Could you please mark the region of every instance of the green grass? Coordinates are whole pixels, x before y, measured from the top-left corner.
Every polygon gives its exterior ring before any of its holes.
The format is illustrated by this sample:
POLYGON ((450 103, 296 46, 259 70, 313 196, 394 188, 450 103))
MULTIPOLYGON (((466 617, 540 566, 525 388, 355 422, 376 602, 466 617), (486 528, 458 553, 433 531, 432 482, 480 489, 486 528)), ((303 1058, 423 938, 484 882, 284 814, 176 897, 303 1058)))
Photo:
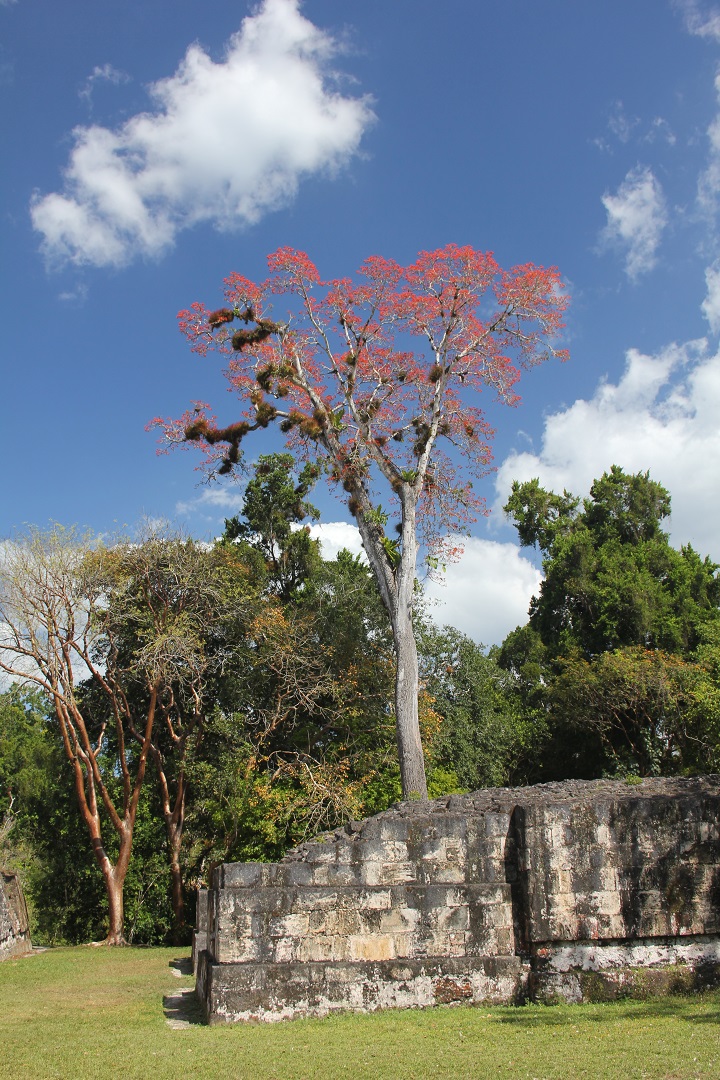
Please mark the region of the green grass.
POLYGON ((41 1078, 148 1078, 152 1080, 190 1080, 328 1078, 407 1080, 424 1077, 560 1080, 587 1078, 687 1080, 720 1076, 720 992, 696 997, 585 1006, 494 1008, 461 1007, 336 1017, 269 1025, 201 1026, 172 1030, 166 1022, 162 996, 192 984, 191 977, 174 978, 171 968, 177 949, 99 949, 87 947, 55 950, 0 964, 0 1076, 22 1080, 41 1078))

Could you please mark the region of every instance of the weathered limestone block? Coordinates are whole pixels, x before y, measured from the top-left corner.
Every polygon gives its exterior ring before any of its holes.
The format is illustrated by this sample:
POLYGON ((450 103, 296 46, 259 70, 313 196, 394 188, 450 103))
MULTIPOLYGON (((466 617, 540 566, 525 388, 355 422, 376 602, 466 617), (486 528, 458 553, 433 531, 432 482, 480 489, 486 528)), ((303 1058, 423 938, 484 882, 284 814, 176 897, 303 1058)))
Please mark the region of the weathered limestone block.
POLYGON ((720 939, 707 935, 698 935, 692 938, 650 938, 634 941, 569 943, 537 948, 529 981, 533 1000, 549 1004, 560 1000, 573 1003, 613 1000, 619 997, 643 998, 668 993, 684 993, 706 989, 720 984, 720 939))
POLYGON ((0 870, 0 960, 13 956, 23 955, 32 951, 29 929, 28 913, 19 880, 14 873, 0 870))
POLYGON ((446 957, 432 960, 360 960, 353 962, 324 962, 273 964, 250 963, 216 966, 206 952, 201 954, 197 979, 197 989, 210 1023, 233 1021, 274 1021, 310 1015, 323 1016, 338 1010, 373 1011, 386 1008, 421 1007, 458 1002, 497 1003, 513 1001, 526 975, 525 967, 519 957, 489 958, 446 957))
POLYGON ((192 943, 192 960, 193 972, 197 971, 198 960, 199 954, 207 948, 208 901, 208 889, 198 888, 196 892, 196 926, 193 932, 192 943))
POLYGON ((228 864, 217 869, 202 911, 207 927, 197 924, 198 992, 210 1022, 326 1014, 332 1010, 419 1006, 456 1001, 579 1000, 710 984, 720 973, 720 776, 694 779, 647 780, 637 786, 618 781, 571 782, 520 789, 496 789, 424 803, 407 803, 298 847, 277 864, 228 864))

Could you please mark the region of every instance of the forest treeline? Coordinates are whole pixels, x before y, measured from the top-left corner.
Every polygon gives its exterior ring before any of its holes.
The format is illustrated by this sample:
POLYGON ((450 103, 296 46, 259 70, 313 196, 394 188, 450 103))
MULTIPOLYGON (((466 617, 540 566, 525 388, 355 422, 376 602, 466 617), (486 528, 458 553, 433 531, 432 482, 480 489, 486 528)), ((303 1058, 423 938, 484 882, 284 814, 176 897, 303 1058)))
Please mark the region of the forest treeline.
MULTIPOLYGON (((70 532, 32 533, 15 544, 14 578, 6 568, 3 616, 7 627, 45 606, 45 624, 36 647, 57 634, 58 650, 37 686, 15 684, 0 695, 0 859, 20 872, 32 910, 35 941, 73 943, 107 937, 120 916, 120 936, 140 944, 187 939, 194 890, 222 860, 272 860, 307 836, 384 809, 402 796, 393 710, 394 658, 390 623, 367 565, 347 552, 327 561, 301 523, 318 515, 308 500, 318 472, 310 465, 299 472, 288 454, 261 457, 245 492, 243 509, 213 546, 158 533, 105 546, 70 532)), ((615 467, 594 484, 587 499, 545 491, 537 481, 514 485, 506 508, 521 541, 542 553, 544 579, 526 623, 489 651, 454 629, 433 624, 418 586, 416 628, 422 679, 420 714, 430 795, 577 777, 668 775, 720 771, 720 580, 716 565, 690 548, 673 549, 662 526, 670 511, 669 493, 646 474, 629 475, 615 467)))

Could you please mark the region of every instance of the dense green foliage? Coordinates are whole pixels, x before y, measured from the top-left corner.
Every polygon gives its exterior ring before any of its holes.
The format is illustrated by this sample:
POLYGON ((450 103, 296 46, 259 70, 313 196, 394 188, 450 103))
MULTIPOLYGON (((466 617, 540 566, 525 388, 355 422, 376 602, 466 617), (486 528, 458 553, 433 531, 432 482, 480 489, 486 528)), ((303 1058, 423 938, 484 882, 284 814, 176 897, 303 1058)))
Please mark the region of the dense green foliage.
POLYGON ((513 484, 512 494, 505 508, 515 522, 521 543, 538 546, 543 555, 544 578, 539 595, 531 604, 529 626, 536 631, 551 656, 579 653, 588 659, 610 650, 637 645, 686 655, 699 645, 705 625, 717 620, 720 588, 717 566, 707 558, 703 559, 689 546, 675 550, 660 525, 670 511, 669 493, 646 474, 627 475, 616 466, 591 486, 590 496, 579 510, 579 501, 566 492, 560 497, 541 489, 537 480, 513 484))
POLYGON ((255 473, 246 486, 242 514, 225 521, 225 539, 232 542, 240 542, 253 567, 259 573, 265 589, 285 603, 294 597, 319 561, 319 545, 300 524, 306 519, 317 520, 320 514, 307 498, 320 473, 317 466, 307 463, 296 478, 293 473, 294 460, 291 454, 278 454, 259 456, 255 473))
POLYGON ((515 683, 511 675, 499 666, 495 657, 486 655, 480 646, 458 631, 448 627, 441 630, 428 626, 420 638, 422 665, 427 690, 442 721, 439 734, 433 748, 436 760, 454 779, 460 791, 526 782, 533 769, 533 763, 543 742, 544 726, 540 719, 523 708, 519 697, 514 693, 515 683))
MULTIPOLYGON (((113 627, 114 659, 131 712, 146 715, 149 689, 143 674, 151 661, 170 672, 157 701, 157 720, 136 819, 132 855, 125 883, 126 937, 139 944, 181 939, 192 919, 193 889, 223 860, 272 860, 311 834, 381 810, 402 797, 393 710, 394 653, 387 615, 366 563, 346 551, 328 562, 303 524, 315 471, 295 472, 289 455, 262 457, 247 490, 242 514, 228 522, 224 538, 210 549, 179 538, 154 538, 100 555, 109 586, 103 618, 113 627)), ((645 474, 630 476, 615 468, 595 483, 587 500, 544 491, 537 481, 515 485, 508 506, 523 543, 539 545, 546 577, 526 623, 489 652, 456 630, 437 627, 423 615, 419 591, 417 630, 421 673, 420 709, 430 797, 452 792, 573 777, 689 773, 720 769, 720 583, 716 566, 687 547, 676 552, 660 526, 670 509, 669 494, 645 474)), ((71 768, 61 748, 57 721, 43 698, 15 687, 0 696, 0 860, 20 869, 33 913, 35 940, 62 944, 101 938, 106 931, 107 903, 77 805, 71 768)), ((82 707, 99 732, 108 702, 90 682, 80 692, 82 707)), ((117 751, 112 727, 105 734, 108 765, 117 751)), ((125 752, 131 762, 139 744, 130 739, 125 752)), ((121 780, 107 768, 111 793, 121 780)), ((116 845, 110 832, 107 853, 115 859, 116 845)))
POLYGON ((546 779, 624 774, 646 775, 704 771, 718 760, 717 693, 720 585, 717 565, 688 546, 676 551, 660 524, 670 513, 670 494, 646 473, 628 475, 615 466, 592 485, 589 498, 582 502, 566 491, 560 496, 541 488, 538 480, 514 484, 506 509, 516 525, 521 544, 538 546, 543 556, 544 579, 538 596, 531 601, 529 623, 510 633, 497 653, 498 662, 514 678, 514 691, 527 717, 545 720, 545 741, 540 774, 546 779))
MULTIPOLYGON (((0 841, 0 863, 20 872, 31 913, 33 940, 50 944, 97 940, 106 934, 106 907, 103 884, 87 840, 87 831, 79 816, 70 768, 60 746, 53 717, 41 697, 14 688, 0 695, 0 819, 6 822, 0 841)), ((153 944, 166 939, 172 920, 168 889, 164 829, 151 786, 147 786, 141 801, 134 837, 134 854, 126 881, 126 916, 128 940, 153 944)))

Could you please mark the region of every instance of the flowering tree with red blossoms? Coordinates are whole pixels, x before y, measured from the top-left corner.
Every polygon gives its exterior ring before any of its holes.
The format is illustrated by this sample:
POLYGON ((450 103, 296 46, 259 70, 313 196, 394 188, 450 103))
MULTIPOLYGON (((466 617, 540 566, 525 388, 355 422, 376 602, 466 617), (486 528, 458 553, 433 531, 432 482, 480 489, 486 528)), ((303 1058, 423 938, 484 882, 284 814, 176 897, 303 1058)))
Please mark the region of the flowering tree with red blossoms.
POLYGON ((514 391, 520 372, 553 354, 563 360, 566 353, 553 347, 567 302, 558 271, 527 264, 503 271, 490 253, 452 245, 433 252, 422 252, 409 267, 375 256, 362 265, 358 280, 342 279, 323 282, 308 255, 284 247, 269 257, 270 277, 258 285, 235 273, 225 280, 226 306, 211 312, 199 303, 179 315, 180 325, 198 354, 215 348, 228 357, 226 376, 245 407, 231 426, 220 428, 202 403, 177 421, 158 421, 169 441, 199 443, 216 474, 230 473, 241 460, 241 441, 251 432, 277 422, 293 451, 322 465, 333 483, 344 490, 392 625, 397 662, 395 707, 402 782, 405 798, 427 798, 418 715, 418 664, 412 617, 418 545, 424 541, 431 564, 448 551, 446 536, 464 527, 483 506, 462 471, 484 475, 491 461, 490 440, 493 434, 478 404, 479 393, 488 388, 509 405, 519 400, 514 391), (290 309, 276 314, 278 296, 290 309), (385 529, 394 515, 396 536, 385 529))

